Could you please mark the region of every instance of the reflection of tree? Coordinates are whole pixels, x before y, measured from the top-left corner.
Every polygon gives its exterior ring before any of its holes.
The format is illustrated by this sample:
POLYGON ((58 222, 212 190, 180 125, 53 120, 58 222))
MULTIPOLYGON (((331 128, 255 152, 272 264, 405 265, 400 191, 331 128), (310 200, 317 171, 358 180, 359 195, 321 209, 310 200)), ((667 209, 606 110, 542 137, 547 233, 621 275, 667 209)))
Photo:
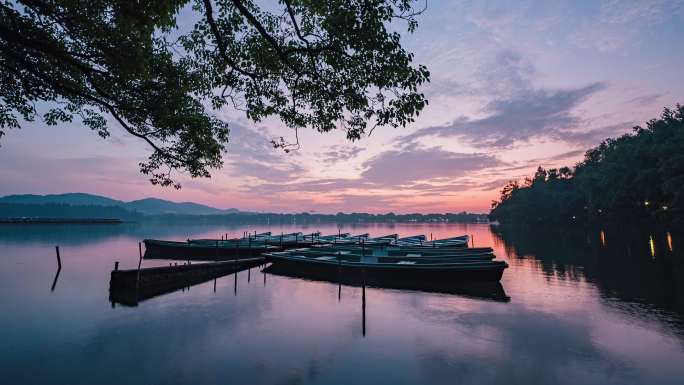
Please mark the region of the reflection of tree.
MULTIPOLYGON (((648 310, 665 311, 675 313, 680 330, 684 333, 684 259, 681 251, 676 249, 670 253, 666 232, 660 232, 655 235, 636 229, 605 229, 605 247, 601 242, 600 231, 574 227, 510 226, 492 226, 492 233, 503 243, 510 258, 530 258, 538 262, 541 270, 545 273, 567 280, 583 277, 598 288, 602 297, 642 305, 648 310), (654 239, 654 255, 651 254, 650 239, 654 239)), ((678 238, 677 234, 669 236, 678 238)))

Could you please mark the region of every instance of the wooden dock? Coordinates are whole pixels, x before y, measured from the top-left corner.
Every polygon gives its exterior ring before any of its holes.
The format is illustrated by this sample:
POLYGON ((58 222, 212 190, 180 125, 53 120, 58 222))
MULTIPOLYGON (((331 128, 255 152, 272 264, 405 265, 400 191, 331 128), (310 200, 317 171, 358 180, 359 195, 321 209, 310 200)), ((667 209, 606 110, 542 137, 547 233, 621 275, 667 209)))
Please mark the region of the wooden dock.
POLYGON ((141 301, 214 279, 222 276, 265 264, 267 259, 260 257, 255 257, 230 261, 176 265, 125 270, 112 270, 110 281, 110 300, 113 305, 117 303, 130 306, 136 306, 141 301))

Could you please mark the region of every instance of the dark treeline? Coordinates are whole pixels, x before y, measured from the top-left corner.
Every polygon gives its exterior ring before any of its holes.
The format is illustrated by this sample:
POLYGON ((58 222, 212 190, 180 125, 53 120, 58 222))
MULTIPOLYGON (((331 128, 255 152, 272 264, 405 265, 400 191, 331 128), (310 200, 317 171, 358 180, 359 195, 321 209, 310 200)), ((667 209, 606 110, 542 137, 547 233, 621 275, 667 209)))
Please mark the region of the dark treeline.
POLYGON ((489 222, 486 214, 479 214, 462 212, 460 213, 432 214, 397 214, 393 213, 381 214, 357 213, 320 214, 312 213, 296 213, 292 214, 274 213, 235 213, 219 215, 178 215, 170 214, 147 217, 154 220, 175 221, 191 220, 215 224, 227 222, 235 223, 268 224, 300 224, 323 223, 357 223, 432 222, 475 223, 489 222))
POLYGON ((101 218, 119 219, 125 221, 135 221, 141 219, 142 215, 136 212, 130 211, 118 206, 79 205, 57 204, 28 204, 0 203, 0 218, 94 218, 103 219, 101 218))
POLYGON ((598 146, 587 151, 583 160, 572 168, 566 167, 546 170, 540 166, 534 175, 523 182, 511 181, 501 191, 500 199, 492 204, 490 219, 505 223, 555 222, 560 223, 583 222, 604 219, 636 218, 663 221, 681 221, 681 215, 684 209, 684 106, 677 105, 675 109, 665 109, 660 118, 647 122, 646 127, 634 127, 633 132, 617 138, 605 140, 598 146))
POLYGON ((324 214, 306 213, 285 214, 279 213, 254 213, 242 212, 223 214, 199 215, 177 214, 146 215, 117 206, 78 205, 56 204, 0 204, 0 218, 112 218, 130 222, 153 221, 175 222, 182 221, 189 221, 214 224, 225 223, 277 224, 306 223, 328 223, 332 222, 345 223, 402 222, 447 222, 468 223, 487 222, 487 214, 459 213, 433 214, 401 214, 389 213, 385 214, 351 213, 324 214))

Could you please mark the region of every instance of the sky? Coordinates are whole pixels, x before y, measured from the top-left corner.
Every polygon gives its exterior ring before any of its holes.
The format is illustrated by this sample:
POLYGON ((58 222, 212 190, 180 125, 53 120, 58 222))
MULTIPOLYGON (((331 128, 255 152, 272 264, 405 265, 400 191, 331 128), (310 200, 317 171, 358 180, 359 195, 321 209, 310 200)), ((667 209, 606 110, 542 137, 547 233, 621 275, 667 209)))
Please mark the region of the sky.
POLYGON ((347 142, 342 132, 320 134, 311 130, 299 130, 301 150, 287 154, 272 148, 269 141, 280 136, 293 139, 294 133, 275 119, 255 124, 247 120, 242 112, 223 110, 216 113, 230 124, 231 132, 223 169, 213 170, 211 179, 195 179, 176 174, 184 187, 180 190, 152 186, 139 171, 138 163, 146 159, 149 148, 114 124, 111 137, 105 140, 77 123, 50 127, 39 121, 24 124, 20 130, 10 130, 0 143, 0 194, 86 192, 126 200, 155 197, 177 201, 192 201, 216 207, 255 211, 336 213, 341 212, 486 212, 505 182, 531 175, 538 166, 548 168, 574 165, 582 159, 584 152, 604 139, 630 132, 632 127, 660 115, 663 108, 684 102, 684 42, 684 0, 602 0, 492 1, 428 0, 428 8, 419 18, 419 28, 412 34, 404 34, 403 45, 415 54, 415 62, 428 66, 432 81, 422 89, 430 103, 413 124, 402 129, 380 128, 358 142, 347 142))

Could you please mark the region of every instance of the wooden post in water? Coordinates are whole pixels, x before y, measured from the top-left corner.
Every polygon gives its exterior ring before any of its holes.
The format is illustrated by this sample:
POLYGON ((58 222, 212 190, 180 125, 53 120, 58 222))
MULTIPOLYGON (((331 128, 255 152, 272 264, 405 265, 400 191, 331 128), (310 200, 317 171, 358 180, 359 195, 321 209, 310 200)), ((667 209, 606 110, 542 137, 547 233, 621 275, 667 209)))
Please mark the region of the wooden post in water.
POLYGON ((114 268, 115 271, 118 271, 119 263, 118 261, 115 261, 114 268))
POLYGON ((362 334, 365 338, 366 332, 366 308, 365 279, 365 269, 362 269, 362 334))
POLYGON ((471 247, 475 248, 473 247, 475 247, 474 244, 474 236, 475 235, 471 234, 471 247))
POLYGON ((139 255, 141 259, 142 257, 142 244, 143 243, 139 242, 139 255))
POLYGON ((55 246, 56 254, 58 265, 58 270, 61 270, 61 259, 60 255, 59 246, 55 246))

